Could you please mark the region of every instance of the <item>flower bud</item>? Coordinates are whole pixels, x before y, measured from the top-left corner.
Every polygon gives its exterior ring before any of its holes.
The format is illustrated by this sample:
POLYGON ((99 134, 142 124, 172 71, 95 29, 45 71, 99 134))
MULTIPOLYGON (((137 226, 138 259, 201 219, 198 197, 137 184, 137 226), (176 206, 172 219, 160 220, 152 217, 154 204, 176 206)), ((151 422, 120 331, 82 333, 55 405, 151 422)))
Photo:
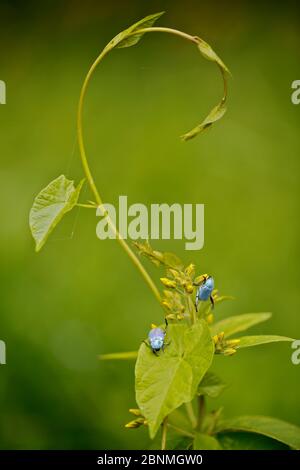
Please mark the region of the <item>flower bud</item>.
POLYGON ((176 315, 171 313, 171 314, 166 315, 166 319, 169 320, 176 320, 176 315))
POLYGON ((195 266, 192 262, 190 265, 189 264, 185 270, 186 275, 190 277, 194 275, 195 273, 195 266))

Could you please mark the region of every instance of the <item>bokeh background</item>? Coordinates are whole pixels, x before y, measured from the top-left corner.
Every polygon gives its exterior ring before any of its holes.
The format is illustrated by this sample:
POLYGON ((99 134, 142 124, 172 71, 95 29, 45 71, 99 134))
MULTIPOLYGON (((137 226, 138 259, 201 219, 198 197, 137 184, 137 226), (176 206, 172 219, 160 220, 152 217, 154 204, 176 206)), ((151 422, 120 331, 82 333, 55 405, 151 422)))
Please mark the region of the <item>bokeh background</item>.
MULTIPOLYGON (((202 58, 191 44, 168 35, 149 34, 135 47, 113 51, 94 75, 86 102, 84 125, 87 150, 104 201, 116 203, 119 195, 128 194, 129 203, 188 202, 205 204, 205 248, 198 252, 186 252, 182 241, 156 242, 154 247, 177 252, 186 262, 195 261, 200 272, 211 272, 221 293, 234 295, 236 300, 216 308, 217 318, 248 312, 272 311, 273 319, 251 331, 300 337, 299 290, 299 135, 300 107, 291 104, 291 82, 299 78, 299 13, 295 3, 285 2, 280 5, 262 2, 146 1, 65 1, 21 2, 0 0, 0 78, 7 83, 7 105, 0 106, 1 202, 1 229, 0 338, 7 344, 7 364, 0 366, 0 447, 4 449, 37 449, 144 448, 148 445, 147 430, 127 431, 123 426, 130 418, 127 408, 135 406, 133 362, 98 363, 97 354, 136 349, 149 330, 150 323, 162 321, 162 313, 148 288, 115 241, 98 241, 95 234, 96 218, 93 212, 76 209, 67 216, 40 253, 36 255, 28 226, 28 215, 34 196, 50 181, 62 173, 78 181, 82 176, 75 134, 75 117, 80 87, 88 67, 107 42, 118 32, 147 14, 167 10, 159 25, 174 27, 202 37, 212 45, 232 71, 227 115, 212 130, 190 142, 182 143, 178 136, 200 122, 221 95, 222 84, 215 66, 202 58)), ((233 358, 217 357, 214 368, 231 386, 211 408, 224 404, 226 417, 241 414, 266 414, 300 424, 299 380, 300 366, 292 365, 290 344, 276 344, 241 351, 233 358)), ((158 281, 160 273, 149 267, 158 281)), ((82 199, 90 197, 87 190, 82 199)))

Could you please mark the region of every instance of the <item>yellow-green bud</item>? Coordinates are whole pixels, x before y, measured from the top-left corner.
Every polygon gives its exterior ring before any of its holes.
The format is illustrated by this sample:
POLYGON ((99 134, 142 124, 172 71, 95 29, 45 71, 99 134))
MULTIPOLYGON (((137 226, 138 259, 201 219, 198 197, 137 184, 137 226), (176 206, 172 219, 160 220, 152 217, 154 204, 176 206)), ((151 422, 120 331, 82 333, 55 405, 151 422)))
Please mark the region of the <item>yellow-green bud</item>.
POLYGON ((185 285, 185 289, 187 293, 192 294, 194 290, 194 288, 192 284, 189 283, 185 285))
POLYGON ((221 342, 224 338, 224 334, 226 333, 223 332, 221 332, 217 335, 218 337, 219 342, 221 342))
POLYGON ((218 336, 219 335, 215 335, 214 337, 213 335, 213 340, 215 345, 217 345, 219 341, 218 336))

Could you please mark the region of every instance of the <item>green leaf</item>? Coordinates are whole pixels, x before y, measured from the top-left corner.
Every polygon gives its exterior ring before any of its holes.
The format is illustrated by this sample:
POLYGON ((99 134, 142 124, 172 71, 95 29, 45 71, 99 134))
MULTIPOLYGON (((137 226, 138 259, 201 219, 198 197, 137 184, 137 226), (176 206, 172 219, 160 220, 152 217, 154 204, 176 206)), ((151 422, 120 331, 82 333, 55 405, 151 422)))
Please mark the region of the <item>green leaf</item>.
POLYGON ((128 351, 130 352, 125 352, 113 353, 103 354, 98 356, 98 359, 103 360, 129 360, 136 359, 138 355, 138 351, 128 351))
POLYGON ((221 450, 221 447, 218 441, 215 437, 206 434, 198 433, 195 436, 193 444, 193 449, 196 450, 221 450))
POLYGON ((190 328, 185 324, 173 324, 169 325, 167 336, 166 340, 171 342, 157 357, 143 342, 140 348, 135 370, 136 382, 136 400, 139 408, 148 422, 150 437, 154 437, 160 425, 165 417, 185 402, 191 401, 196 393, 199 383, 210 366, 214 355, 214 346, 207 323, 202 319, 190 328))
POLYGON ((267 320, 271 317, 272 313, 248 313, 250 314, 245 314, 229 317, 216 323, 211 326, 211 331, 213 336, 221 332, 224 332, 226 338, 231 336, 238 332, 243 331, 257 324, 267 320))
POLYGON ((217 398, 224 390, 227 386, 218 376, 211 372, 207 372, 200 383, 197 391, 198 395, 206 395, 211 398, 217 398))
POLYGON ((226 111, 226 107, 225 105, 227 97, 227 79, 226 75, 231 73, 227 67, 217 54, 213 50, 210 45, 200 38, 198 37, 194 37, 197 41, 197 46, 203 57, 211 61, 215 62, 218 66, 221 72, 223 80, 224 86, 224 91, 223 96, 220 102, 213 108, 205 119, 197 126, 190 131, 184 134, 181 138, 185 141, 192 139, 200 133, 206 130, 211 127, 214 123, 223 117, 226 111))
POLYGON ((203 131, 208 129, 214 123, 223 117, 226 111, 225 100, 226 99, 222 99, 222 101, 212 109, 206 118, 197 126, 190 131, 181 136, 182 140, 186 141, 191 139, 193 138, 203 131))
POLYGON ((270 438, 264 435, 246 432, 240 432, 226 432, 217 434, 217 438, 223 450, 289 450, 288 446, 276 440, 270 438))
POLYGON ((158 12, 160 13, 153 14, 146 17, 135 23, 125 30, 121 32, 111 40, 107 47, 108 49, 117 48, 123 48, 132 46, 138 43, 141 38, 145 33, 140 33, 134 34, 137 30, 148 28, 152 26, 165 12, 158 12))
POLYGON ((74 182, 62 175, 53 181, 37 195, 30 211, 29 222, 31 232, 36 244, 36 251, 38 252, 42 248, 50 234, 65 214, 69 211, 76 205, 84 180, 81 180, 77 187, 74 186, 74 182))
POLYGON ((300 428, 294 425, 278 419, 264 416, 242 416, 219 422, 217 426, 217 432, 232 431, 243 431, 261 434, 281 442, 295 449, 300 449, 300 428))
POLYGON ((235 346, 236 349, 250 347, 274 342, 289 341, 294 341, 294 339, 288 337, 275 335, 259 335, 255 336, 246 336, 239 338, 240 342, 240 343, 235 346))

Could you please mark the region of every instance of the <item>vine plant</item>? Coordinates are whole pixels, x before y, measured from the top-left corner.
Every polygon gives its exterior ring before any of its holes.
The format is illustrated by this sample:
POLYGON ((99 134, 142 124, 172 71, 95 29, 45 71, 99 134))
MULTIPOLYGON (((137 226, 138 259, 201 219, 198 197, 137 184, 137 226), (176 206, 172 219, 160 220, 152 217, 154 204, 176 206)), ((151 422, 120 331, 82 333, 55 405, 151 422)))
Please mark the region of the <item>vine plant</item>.
POLYGON ((252 313, 230 317, 215 323, 214 319, 220 303, 231 297, 219 295, 216 289, 211 292, 215 310, 209 301, 201 301, 197 309, 195 305, 196 293, 208 275, 196 273, 194 264, 185 265, 174 254, 155 251, 148 243, 134 242, 138 253, 166 271, 161 279, 164 289, 161 293, 134 251, 122 237, 104 209, 103 204, 89 165, 84 145, 82 121, 84 100, 93 72, 107 54, 117 48, 129 47, 138 43, 144 34, 152 32, 169 33, 188 41, 198 48, 203 57, 215 63, 221 73, 223 84, 223 97, 201 123, 181 137, 185 142, 210 127, 223 116, 226 110, 228 68, 208 44, 200 38, 171 28, 152 26, 163 13, 158 13, 144 18, 117 35, 105 46, 88 71, 81 90, 77 118, 77 130, 80 155, 85 176, 93 197, 92 201, 82 203, 78 202, 84 179, 77 186, 63 175, 54 180, 37 195, 30 212, 30 228, 38 251, 42 248, 50 234, 65 214, 76 206, 95 209, 100 207, 118 241, 142 276, 160 305, 168 325, 167 332, 168 346, 155 355, 144 341, 137 352, 115 353, 100 356, 101 360, 120 359, 136 359, 135 376, 136 400, 138 407, 130 410, 135 418, 126 425, 127 429, 147 425, 151 439, 156 439, 161 427, 160 449, 191 448, 195 449, 248 448, 300 448, 300 428, 273 418, 258 416, 245 416, 223 420, 221 410, 210 412, 206 411, 205 398, 216 398, 226 386, 210 369, 216 355, 231 357, 240 349, 277 341, 293 341, 287 337, 270 335, 231 337, 271 317, 270 313, 252 313))

